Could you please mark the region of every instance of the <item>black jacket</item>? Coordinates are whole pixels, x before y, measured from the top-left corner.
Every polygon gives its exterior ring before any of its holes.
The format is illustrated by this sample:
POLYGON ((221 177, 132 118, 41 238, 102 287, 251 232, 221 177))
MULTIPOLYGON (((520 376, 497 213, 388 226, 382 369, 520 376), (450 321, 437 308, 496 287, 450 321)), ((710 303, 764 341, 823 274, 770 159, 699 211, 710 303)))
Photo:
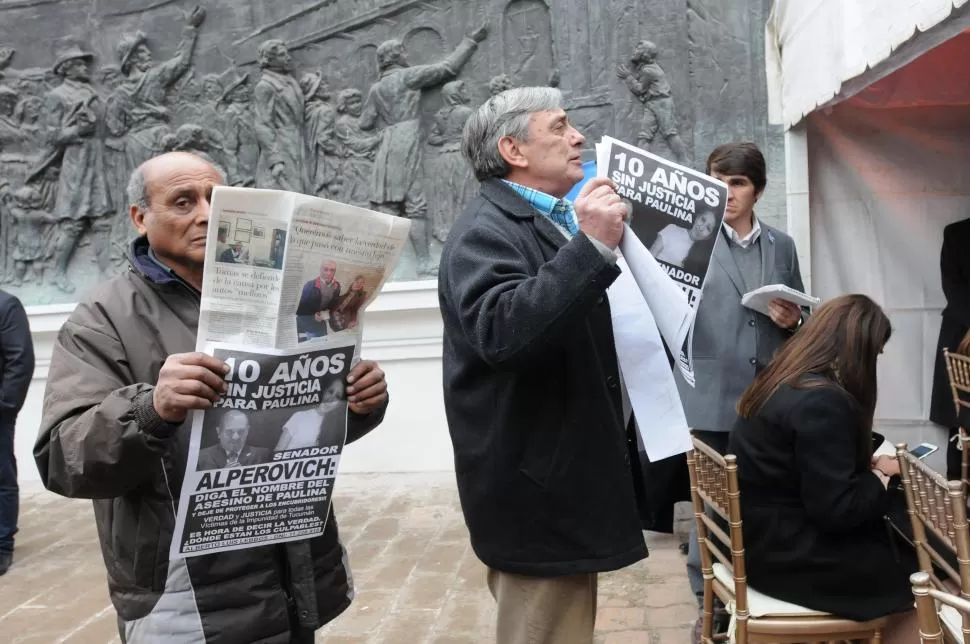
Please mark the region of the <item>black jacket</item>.
POLYGON ((454 450, 460 500, 476 555, 491 568, 524 575, 542 576, 605 571, 622 568, 647 556, 638 516, 635 434, 624 429, 618 369, 606 289, 620 274, 582 233, 568 242, 554 226, 500 180, 488 180, 452 229, 442 254, 439 278, 439 297, 444 324, 443 369, 445 408, 454 450))
POLYGON ((25 400, 35 367, 35 362, 32 339, 27 315, 19 299, 4 291, 0 291, 0 422, 14 422, 25 400))
POLYGON ((950 428, 957 426, 956 412, 945 364, 942 354, 944 347, 954 351, 970 327, 970 249, 970 218, 945 226, 940 260, 942 288, 947 302, 942 314, 941 326, 936 352, 930 414, 931 421, 950 428))
POLYGON ((898 561, 883 518, 890 506, 890 494, 867 466, 872 454, 871 443, 866 445, 864 456, 858 439, 861 427, 856 405, 849 395, 828 381, 821 386, 796 389, 783 384, 752 419, 738 419, 728 443, 728 452, 737 455, 746 567, 751 587, 774 597, 850 619, 868 620, 912 607, 913 599, 908 575, 917 570, 913 551, 900 548, 898 561))
MULTIPOLYGON (((60 331, 53 349, 42 420, 34 454, 42 480, 49 490, 66 497, 92 499, 107 575, 109 594, 118 615, 122 641, 223 644, 289 644, 297 619, 304 628, 318 628, 338 616, 352 602, 353 586, 332 508, 321 536, 306 540, 171 560, 169 554, 175 523, 175 513, 188 456, 191 419, 178 425, 164 422, 153 409, 151 396, 162 365, 169 354, 194 351, 201 303, 197 292, 150 259, 144 236, 133 243, 131 270, 96 288, 78 304, 60 331)), ((383 409, 366 416, 348 413, 347 442, 354 441, 382 421, 383 409)))

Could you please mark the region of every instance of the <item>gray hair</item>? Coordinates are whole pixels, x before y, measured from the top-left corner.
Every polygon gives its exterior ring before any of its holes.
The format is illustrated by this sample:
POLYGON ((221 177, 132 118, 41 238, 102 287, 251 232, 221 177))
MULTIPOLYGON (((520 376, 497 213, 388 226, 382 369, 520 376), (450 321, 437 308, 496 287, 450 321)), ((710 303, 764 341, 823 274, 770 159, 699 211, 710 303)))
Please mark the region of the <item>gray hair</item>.
POLYGON ((511 169, 499 152, 498 143, 506 135, 524 142, 529 141, 529 127, 531 115, 538 112, 559 109, 563 98, 559 89, 548 87, 523 87, 506 90, 492 97, 469 117, 464 127, 462 137, 462 153, 471 165, 475 175, 479 181, 507 176, 511 169))
MULTIPOLYGON (((144 163, 132 172, 126 187, 126 198, 130 206, 136 206, 145 211, 149 205, 149 201, 147 187, 143 169, 144 163)), ((225 171, 216 163, 206 156, 190 152, 181 152, 197 157, 212 166, 218 173, 223 184, 227 184, 227 177, 225 171)))

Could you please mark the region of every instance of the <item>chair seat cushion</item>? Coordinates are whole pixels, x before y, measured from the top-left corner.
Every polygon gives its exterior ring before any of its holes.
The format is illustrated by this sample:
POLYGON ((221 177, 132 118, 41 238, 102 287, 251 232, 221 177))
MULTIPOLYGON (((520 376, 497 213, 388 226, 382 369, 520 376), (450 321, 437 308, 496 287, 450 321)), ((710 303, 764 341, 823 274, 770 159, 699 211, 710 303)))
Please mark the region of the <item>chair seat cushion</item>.
POLYGON ((940 620, 943 626, 957 642, 963 641, 963 621, 961 613, 957 609, 945 604, 940 604, 939 611, 940 620))
MULTIPOLYGON (((816 617, 825 616, 830 614, 774 598, 759 592, 748 585, 747 594, 749 615, 756 618, 763 617, 805 617, 812 616, 816 617)), ((733 590, 735 586, 731 570, 721 563, 713 563, 713 573, 716 579, 727 588, 733 590)))

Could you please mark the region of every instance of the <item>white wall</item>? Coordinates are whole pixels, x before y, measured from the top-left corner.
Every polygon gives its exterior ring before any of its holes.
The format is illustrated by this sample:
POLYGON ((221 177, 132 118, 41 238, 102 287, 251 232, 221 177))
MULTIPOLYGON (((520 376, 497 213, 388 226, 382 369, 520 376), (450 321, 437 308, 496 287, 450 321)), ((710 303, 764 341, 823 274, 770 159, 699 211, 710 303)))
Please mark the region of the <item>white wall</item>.
MULTIPOLYGON (((372 433, 347 448, 341 459, 341 472, 394 472, 453 470, 452 450, 444 415, 441 378, 442 324, 437 301, 436 281, 389 283, 368 309, 363 319, 365 327, 362 357, 377 360, 386 372, 391 401, 384 423, 372 433)), ((72 305, 33 306, 27 309, 34 341, 36 368, 25 406, 18 418, 15 443, 20 482, 37 481, 39 476, 31 453, 40 423, 42 403, 53 343, 59 329, 72 309, 72 305)))
POLYGON ((875 428, 893 442, 905 441, 911 446, 926 441, 941 446, 927 461, 932 468, 945 472, 946 430, 928 421, 934 360, 944 298, 940 283, 939 256, 944 225, 966 217, 970 200, 968 164, 960 162, 970 134, 956 110, 922 108, 917 117, 913 110, 870 109, 847 103, 816 114, 786 134, 789 227, 798 247, 803 274, 810 273, 812 293, 824 300, 842 293, 866 293, 882 306, 891 320, 895 331, 879 364, 879 401, 876 409, 875 428))

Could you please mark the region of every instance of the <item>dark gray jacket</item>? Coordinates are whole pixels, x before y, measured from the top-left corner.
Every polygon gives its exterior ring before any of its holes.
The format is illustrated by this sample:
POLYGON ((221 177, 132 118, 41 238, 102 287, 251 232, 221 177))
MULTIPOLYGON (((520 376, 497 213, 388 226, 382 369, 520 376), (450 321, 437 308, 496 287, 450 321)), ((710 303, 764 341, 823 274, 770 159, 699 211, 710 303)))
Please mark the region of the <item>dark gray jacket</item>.
MULTIPOLYGON (((345 610, 353 598, 353 587, 332 509, 323 535, 312 540, 219 553, 169 561, 169 552, 175 524, 175 512, 186 467, 191 423, 168 424, 153 411, 152 394, 162 364, 170 354, 189 352, 195 349, 200 299, 196 291, 149 259, 147 241, 142 237, 133 244, 130 271, 98 287, 78 305, 60 331, 53 352, 44 403, 42 425, 33 453, 46 488, 67 497, 92 499, 108 577, 110 597, 117 612, 123 641, 140 644, 158 642, 185 644, 289 643, 293 626, 291 614, 306 628, 318 628, 345 610)), ((365 417, 348 414, 348 443, 382 422, 384 409, 365 417)))
POLYGON ((444 324, 443 369, 445 407, 454 450, 460 500, 476 555, 491 568, 524 575, 545 576, 606 571, 624 567, 647 556, 638 513, 636 441, 631 426, 623 427, 619 374, 606 289, 620 273, 582 233, 567 242, 557 228, 500 180, 489 180, 453 226, 442 254, 439 278, 439 297, 444 324))
MULTIPOLYGON (((675 369, 675 377, 689 425, 693 428, 714 431, 730 431, 737 418, 735 406, 742 393, 752 382, 758 370, 770 362, 774 354, 792 334, 774 324, 767 316, 742 306, 741 299, 747 289, 729 246, 730 242, 722 229, 718 233, 713 255, 706 278, 692 333, 695 386, 691 387, 675 369)), ((762 274, 759 286, 773 284, 783 284, 800 291, 804 290, 794 242, 790 236, 762 222, 759 242, 762 262, 762 274)))

